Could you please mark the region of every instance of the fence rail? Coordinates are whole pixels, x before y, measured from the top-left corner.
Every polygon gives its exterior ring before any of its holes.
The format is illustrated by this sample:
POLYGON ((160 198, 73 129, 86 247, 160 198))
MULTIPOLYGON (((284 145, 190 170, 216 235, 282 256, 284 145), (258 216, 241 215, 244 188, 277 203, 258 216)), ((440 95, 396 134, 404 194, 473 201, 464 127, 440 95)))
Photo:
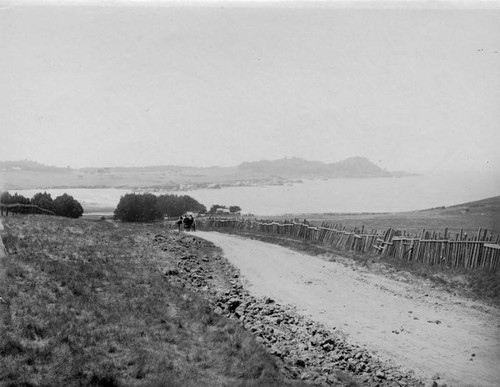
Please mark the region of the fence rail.
POLYGON ((4 212, 8 217, 9 211, 14 213, 37 214, 42 214, 57 215, 51 211, 32 204, 24 204, 18 203, 10 204, 0 203, 0 215, 4 216, 4 212))
POLYGON ((0 258, 2 258, 6 256, 7 254, 7 252, 3 243, 2 237, 1 234, 2 230, 3 232, 4 227, 3 227, 1 219, 0 220, 0 258))
POLYGON ((455 239, 451 239, 446 228, 443 235, 422 230, 421 235, 410 235, 403 231, 396 230, 391 228, 384 232, 346 227, 341 225, 331 225, 325 222, 318 226, 311 225, 306 221, 301 222, 297 220, 273 221, 268 222, 245 219, 210 218, 197 223, 202 227, 209 229, 230 229, 279 235, 291 238, 311 241, 317 244, 331 247, 335 249, 365 253, 370 253, 434 265, 469 268, 469 269, 484 268, 495 270, 500 268, 500 237, 487 236, 487 230, 480 229, 475 237, 471 238, 462 232, 455 235, 455 239))

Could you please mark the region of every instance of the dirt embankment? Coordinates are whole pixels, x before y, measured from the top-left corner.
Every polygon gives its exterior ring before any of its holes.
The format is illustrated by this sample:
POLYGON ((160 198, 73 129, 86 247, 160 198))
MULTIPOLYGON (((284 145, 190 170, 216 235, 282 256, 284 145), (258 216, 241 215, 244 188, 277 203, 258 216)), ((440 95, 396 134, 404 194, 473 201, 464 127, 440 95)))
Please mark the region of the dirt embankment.
POLYGON ((329 260, 298 253, 281 247, 253 240, 216 233, 198 233, 203 237, 222 247, 230 261, 240 269, 252 294, 272 297, 281 303, 295 305, 300 313, 307 316, 331 329, 335 327, 348 335, 349 343, 362 346, 368 351, 376 351, 378 358, 413 370, 429 384, 463 386, 496 386, 500 380, 500 371, 497 366, 500 354, 500 312, 497 308, 477 303, 452 293, 444 292, 430 282, 396 271, 375 274, 349 260, 338 257, 329 260))
POLYGON ((171 259, 162 260, 159 264, 159 268, 170 281, 178 282, 204 294, 208 298, 216 313, 238 320, 245 328, 253 333, 279 360, 284 374, 291 379, 300 379, 316 385, 336 385, 341 386, 358 384, 365 386, 416 386, 425 384, 414 373, 378 359, 374 354, 362 346, 345 339, 344 333, 305 316, 297 311, 293 305, 280 303, 265 295, 258 296, 245 289, 240 276, 240 271, 225 258, 219 249, 206 249, 210 243, 193 236, 203 233, 185 234, 179 238, 179 234, 167 233, 154 236, 153 243, 171 259), (200 250, 204 251, 203 255, 198 254, 200 250))

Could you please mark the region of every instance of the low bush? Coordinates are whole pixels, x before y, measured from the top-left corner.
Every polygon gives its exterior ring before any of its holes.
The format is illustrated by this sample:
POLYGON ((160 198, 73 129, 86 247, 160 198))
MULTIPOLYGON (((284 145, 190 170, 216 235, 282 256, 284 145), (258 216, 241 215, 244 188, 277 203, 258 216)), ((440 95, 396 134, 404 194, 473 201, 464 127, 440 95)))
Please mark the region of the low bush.
POLYGON ((162 195, 158 196, 148 193, 140 194, 133 193, 122 196, 114 212, 115 217, 121 221, 136 222, 151 222, 165 217, 163 216, 177 217, 187 212, 206 213, 206 207, 198 202, 192 197, 185 195, 180 196, 174 195, 162 195))
POLYGON ((19 213, 29 213, 33 210, 28 205, 34 205, 39 207, 44 210, 52 212, 59 216, 73 218, 77 218, 81 217, 84 211, 80 203, 71 196, 65 193, 53 200, 50 194, 46 192, 36 194, 30 199, 16 193, 13 195, 6 191, 4 192, 0 192, 0 203, 5 204, 19 204, 19 207, 8 208, 10 212, 19 213))

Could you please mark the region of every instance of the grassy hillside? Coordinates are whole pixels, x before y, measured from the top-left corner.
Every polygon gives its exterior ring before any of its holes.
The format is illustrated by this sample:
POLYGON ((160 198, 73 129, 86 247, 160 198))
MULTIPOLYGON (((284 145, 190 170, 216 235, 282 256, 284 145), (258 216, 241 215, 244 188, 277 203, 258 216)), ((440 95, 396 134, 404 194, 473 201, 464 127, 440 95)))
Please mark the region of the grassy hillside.
POLYGON ((470 234, 476 233, 479 228, 486 229, 493 235, 500 235, 500 195, 488 199, 447 207, 442 207, 419 211, 392 213, 356 214, 301 214, 284 216, 280 218, 293 217, 305 218, 315 224, 319 224, 324 221, 334 224, 339 223, 348 226, 368 229, 385 230, 392 228, 418 233, 424 230, 442 232, 447 227, 450 233, 458 233, 461 229, 470 234))
POLYGON ((182 186, 199 187, 204 187, 210 184, 217 184, 230 183, 241 179, 233 174, 233 169, 227 168, 204 168, 168 167, 160 168, 100 168, 52 170, 37 171, 27 170, 0 170, 0 182, 4 182, 4 190, 25 189, 74 188, 153 188, 178 189, 182 186))
MULTIPOLYGON (((3 385, 20 386, 61 386, 84 385, 107 386, 229 386, 286 385, 275 361, 255 339, 237 323, 213 313, 207 302, 198 295, 167 279, 160 269, 163 257, 148 243, 159 230, 154 226, 118 224, 101 221, 74 220, 45 216, 5 217, 2 235, 10 256, 0 259, 0 376, 3 385)), ((193 250, 192 254, 212 254, 214 246, 203 246, 193 250)))

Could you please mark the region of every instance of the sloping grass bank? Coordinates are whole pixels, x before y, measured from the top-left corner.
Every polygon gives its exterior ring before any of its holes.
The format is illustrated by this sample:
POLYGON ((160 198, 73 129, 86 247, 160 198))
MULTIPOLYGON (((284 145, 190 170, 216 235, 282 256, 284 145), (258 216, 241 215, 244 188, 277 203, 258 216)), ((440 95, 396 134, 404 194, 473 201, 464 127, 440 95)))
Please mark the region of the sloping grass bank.
POLYGON ((238 324, 212 312, 207 302, 199 296, 169 282, 153 263, 154 250, 145 241, 158 231, 152 226, 66 219, 43 216, 26 216, 4 218, 3 240, 10 255, 0 260, 0 307, 0 381, 7 386, 64 386, 84 385, 107 386, 238 386, 289 385, 282 377, 274 360, 256 340, 238 324))
POLYGON ((319 225, 323 222, 334 224, 342 224, 348 227, 356 227, 360 229, 364 226, 365 230, 374 230, 384 231, 390 228, 404 230, 412 234, 420 234, 423 229, 439 233, 443 233, 446 228, 452 237, 461 230, 471 236, 476 235, 479 229, 487 229, 489 233, 495 236, 500 234, 500 196, 448 207, 441 207, 432 209, 406 212, 384 213, 323 214, 295 214, 284 216, 262 217, 274 220, 295 218, 306 219, 313 225, 319 225))

